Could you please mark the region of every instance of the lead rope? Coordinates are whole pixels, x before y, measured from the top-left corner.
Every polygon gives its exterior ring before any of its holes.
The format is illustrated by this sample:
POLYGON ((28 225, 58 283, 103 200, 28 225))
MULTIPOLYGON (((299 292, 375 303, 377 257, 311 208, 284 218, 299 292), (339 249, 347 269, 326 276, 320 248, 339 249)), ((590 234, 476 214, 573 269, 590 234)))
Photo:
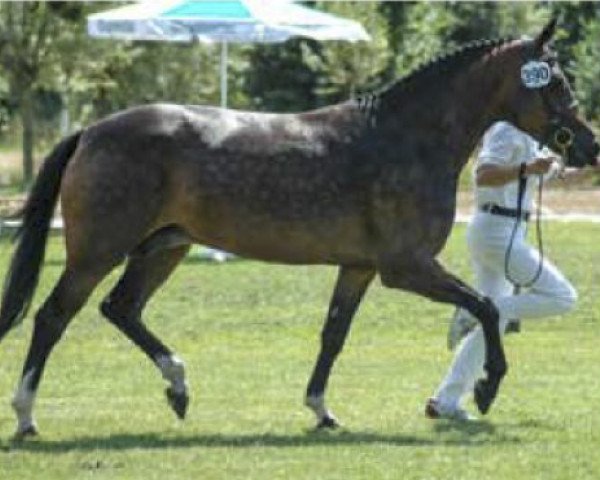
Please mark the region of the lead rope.
POLYGON ((508 246, 505 252, 505 257, 504 266, 506 279, 514 285, 515 293, 519 293, 522 288, 529 288, 538 280, 541 275, 543 269, 544 255, 543 241, 541 225, 541 210, 543 187, 543 175, 539 175, 538 195, 536 211, 536 232, 538 247, 540 254, 538 265, 536 272, 531 279, 526 282, 521 283, 514 279, 510 273, 510 260, 515 239, 518 228, 522 220, 522 210, 523 202, 527 181, 527 177, 525 174, 525 164, 523 163, 520 168, 519 175, 518 197, 517 204, 517 217, 515 221, 508 246))
MULTIPOLYGON (((539 175, 538 195, 536 213, 536 234, 538 242, 538 249, 540 256, 537 271, 529 281, 522 283, 514 280, 510 274, 509 264, 515 237, 520 223, 522 220, 522 207, 527 181, 527 177, 525 174, 526 163, 520 165, 519 176, 518 197, 517 206, 517 217, 514 224, 509 244, 505 253, 505 259, 504 266, 506 279, 514 285, 516 295, 523 288, 529 288, 540 278, 543 269, 544 255, 541 221, 541 211, 543 187, 543 174, 539 175)), ((554 133, 554 144, 561 150, 559 177, 561 176, 566 166, 567 157, 569 148, 573 142, 574 136, 573 132, 567 127, 560 127, 554 133)))

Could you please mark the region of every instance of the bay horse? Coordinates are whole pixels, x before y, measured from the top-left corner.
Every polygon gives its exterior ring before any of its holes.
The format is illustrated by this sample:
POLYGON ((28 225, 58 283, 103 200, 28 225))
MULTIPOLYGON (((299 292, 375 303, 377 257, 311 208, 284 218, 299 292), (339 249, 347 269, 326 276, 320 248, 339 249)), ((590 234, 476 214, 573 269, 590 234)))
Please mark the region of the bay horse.
POLYGON ((338 421, 325 404, 325 390, 332 366, 343 346, 353 316, 369 284, 378 273, 383 285, 465 308, 481 321, 486 343, 485 377, 475 386, 475 399, 482 414, 488 411, 507 368, 498 328, 498 312, 493 303, 443 268, 436 258, 452 230, 458 176, 483 133, 494 121, 507 120, 555 150, 564 150, 572 166, 594 163, 600 149, 594 135, 576 111, 569 86, 549 45, 557 23, 553 20, 533 39, 483 41, 469 44, 446 56, 429 62, 381 91, 317 110, 294 114, 253 113, 208 107, 161 104, 137 107, 115 114, 62 140, 45 160, 23 210, 18 242, 6 277, 0 311, 0 338, 26 315, 39 278, 51 217, 60 194, 67 256, 61 277, 35 316, 32 341, 12 404, 17 416, 17 438, 37 433, 32 407, 46 361, 67 326, 100 281, 122 261, 128 262, 121 278, 101 304, 100 312, 148 356, 169 384, 166 392, 170 406, 181 419, 185 416, 189 400, 183 362, 142 323, 142 312, 150 296, 160 287, 195 242, 223 249, 244 257, 290 264, 322 264, 339 266, 339 274, 322 333, 321 347, 306 393, 306 404, 314 412, 320 427, 335 427, 338 421), (544 64, 547 84, 523 79, 528 67, 544 64))

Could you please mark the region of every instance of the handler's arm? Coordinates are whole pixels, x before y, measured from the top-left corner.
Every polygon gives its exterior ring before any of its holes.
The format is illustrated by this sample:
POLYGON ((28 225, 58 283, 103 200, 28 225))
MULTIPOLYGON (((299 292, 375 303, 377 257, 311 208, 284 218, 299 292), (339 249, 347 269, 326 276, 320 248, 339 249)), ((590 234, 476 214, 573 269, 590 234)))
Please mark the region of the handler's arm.
MULTIPOLYGON (((494 187, 501 186, 519 179, 521 165, 511 165, 507 166, 490 163, 486 163, 479 166, 476 171, 475 179, 478 186, 485 187, 494 187)), ((525 166, 525 175, 540 174, 546 174, 550 169, 554 161, 554 157, 543 157, 535 160, 525 166)))

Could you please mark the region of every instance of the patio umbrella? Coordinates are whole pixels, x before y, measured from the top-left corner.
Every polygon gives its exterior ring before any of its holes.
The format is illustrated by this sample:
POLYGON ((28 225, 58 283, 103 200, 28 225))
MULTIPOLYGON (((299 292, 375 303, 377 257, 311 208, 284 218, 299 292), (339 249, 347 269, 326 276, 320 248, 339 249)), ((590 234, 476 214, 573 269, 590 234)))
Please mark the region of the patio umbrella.
POLYGON ((221 106, 227 107, 227 69, 228 43, 274 43, 283 42, 293 37, 303 37, 320 41, 331 40, 342 40, 349 41, 370 40, 369 36, 359 23, 296 4, 289 0, 224 0, 220 1, 155 0, 142 2, 88 16, 88 34, 96 37, 131 40, 149 40, 175 42, 219 43, 221 47, 220 72, 221 106))

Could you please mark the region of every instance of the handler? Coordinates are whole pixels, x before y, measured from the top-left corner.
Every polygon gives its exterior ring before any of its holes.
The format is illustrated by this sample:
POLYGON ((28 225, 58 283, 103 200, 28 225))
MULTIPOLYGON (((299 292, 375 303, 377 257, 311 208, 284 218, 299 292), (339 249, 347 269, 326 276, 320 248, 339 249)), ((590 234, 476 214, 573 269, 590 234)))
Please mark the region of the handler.
MULTIPOLYGON (((534 193, 539 182, 555 176, 560 171, 560 165, 548 150, 540 150, 534 139, 506 122, 498 122, 487 131, 474 168, 475 202, 477 210, 467 228, 467 240, 475 277, 476 288, 495 302, 500 314, 500 330, 503 334, 510 319, 536 318, 564 314, 573 308, 578 298, 573 286, 553 264, 540 256, 540 252, 526 241, 526 225, 529 218, 534 193), (526 178, 519 224, 515 227, 518 217, 519 178, 526 178), (513 294, 513 283, 525 285, 535 279, 534 283, 519 294, 513 294), (506 253, 510 243, 513 236, 508 264, 506 264, 506 253)), ((458 310, 449 333, 449 345, 452 349, 460 340, 462 335, 466 336, 457 351, 447 374, 426 406, 425 413, 428 418, 473 419, 461 405, 462 398, 472 391, 476 381, 483 373, 485 347, 481 327, 465 312, 458 310)))

